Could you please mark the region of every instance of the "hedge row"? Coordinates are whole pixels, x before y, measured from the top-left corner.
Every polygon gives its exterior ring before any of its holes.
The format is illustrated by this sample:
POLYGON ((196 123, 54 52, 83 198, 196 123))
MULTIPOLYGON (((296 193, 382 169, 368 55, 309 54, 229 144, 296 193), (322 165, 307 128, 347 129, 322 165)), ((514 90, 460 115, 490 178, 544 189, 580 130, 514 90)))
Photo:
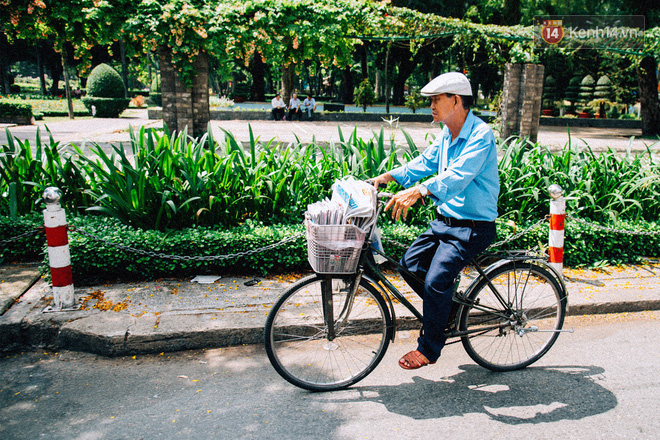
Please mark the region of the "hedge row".
POLYGON ((17 100, 9 99, 0 99, 0 117, 15 116, 32 117, 32 106, 28 103, 22 102, 17 100))
MULTIPOLYGON (((268 251, 233 259, 204 261, 168 259, 125 251, 73 230, 69 235, 74 282, 78 284, 100 283, 107 281, 148 280, 166 277, 184 278, 200 274, 264 274, 287 271, 308 270, 306 245, 303 237, 268 251)), ((170 255, 191 256, 204 256, 225 255, 263 247, 304 232, 302 225, 289 225, 263 226, 252 222, 232 229, 210 228, 192 228, 173 232, 145 231, 124 225, 113 219, 97 217, 80 217, 72 220, 70 225, 116 244, 170 255)), ((621 223, 614 225, 619 229, 650 232, 654 235, 631 235, 605 231, 573 221, 567 221, 564 261, 570 267, 634 263, 640 262, 643 257, 660 258, 660 224, 644 221, 621 223)), ((44 238, 42 233, 4 244, 0 253, 0 258, 9 261, 44 258, 44 238)), ((382 227, 385 251, 399 258, 405 250, 387 241, 390 239, 408 245, 425 227, 385 223, 382 227)), ((505 245, 505 249, 547 249, 548 225, 540 225, 521 237, 505 245)), ((42 219, 33 215, 11 223, 8 218, 0 218, 0 241, 36 229, 42 225, 42 219)), ((511 225, 498 223, 498 241, 508 237, 513 231, 511 225)), ((44 259, 44 272, 48 265, 44 259)), ((520 231, 526 225, 518 225, 520 231)))

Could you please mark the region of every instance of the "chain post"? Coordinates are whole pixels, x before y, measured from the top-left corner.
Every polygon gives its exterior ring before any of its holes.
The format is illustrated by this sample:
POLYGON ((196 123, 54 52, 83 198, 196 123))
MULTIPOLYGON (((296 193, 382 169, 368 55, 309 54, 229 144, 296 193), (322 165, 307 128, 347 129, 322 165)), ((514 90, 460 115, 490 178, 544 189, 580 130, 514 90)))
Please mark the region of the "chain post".
POLYGON ((563 189, 558 184, 551 184, 548 189, 551 198, 550 207, 549 250, 548 248, 550 266, 554 268, 559 274, 563 274, 563 261, 564 239, 565 209, 565 200, 563 196, 563 189))
POLYGON ((73 309, 75 300, 67 229, 68 227, 65 212, 60 205, 61 191, 55 187, 47 187, 42 195, 47 207, 43 211, 50 270, 52 283, 53 307, 47 311, 61 311, 67 309, 73 309))

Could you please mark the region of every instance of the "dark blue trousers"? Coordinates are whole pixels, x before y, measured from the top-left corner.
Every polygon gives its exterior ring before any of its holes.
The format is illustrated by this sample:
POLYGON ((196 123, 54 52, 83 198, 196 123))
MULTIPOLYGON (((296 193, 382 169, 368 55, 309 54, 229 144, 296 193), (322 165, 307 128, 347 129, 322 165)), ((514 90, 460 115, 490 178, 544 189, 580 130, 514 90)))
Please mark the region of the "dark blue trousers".
POLYGON ((418 340, 418 350, 432 362, 437 361, 446 339, 443 334, 448 322, 452 307, 453 284, 460 271, 477 255, 484 251, 495 238, 496 230, 494 222, 479 222, 469 227, 448 226, 441 220, 435 220, 430 223, 430 228, 418 237, 402 258, 401 265, 425 282, 423 284, 401 271, 402 276, 411 287, 423 300, 423 333, 418 340))

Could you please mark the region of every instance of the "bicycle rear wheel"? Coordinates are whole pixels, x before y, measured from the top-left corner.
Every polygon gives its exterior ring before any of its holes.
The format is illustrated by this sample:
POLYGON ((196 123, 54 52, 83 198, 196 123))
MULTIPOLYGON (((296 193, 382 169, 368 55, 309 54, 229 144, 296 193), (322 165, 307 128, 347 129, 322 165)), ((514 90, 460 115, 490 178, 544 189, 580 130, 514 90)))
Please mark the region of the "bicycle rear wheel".
POLYGON ((542 357, 555 342, 563 325, 567 302, 566 293, 554 274, 540 265, 526 262, 511 262, 487 274, 491 281, 508 307, 504 306, 493 292, 486 279, 482 278, 466 295, 471 306, 463 306, 459 323, 459 331, 468 331, 468 335, 462 337, 462 343, 469 356, 478 364, 493 371, 508 371, 521 369, 532 364, 542 357))
POLYGON ((272 365, 283 378, 296 386, 313 391, 325 391, 342 389, 356 383, 365 377, 378 365, 388 347, 393 332, 389 310, 384 299, 377 289, 363 278, 353 300, 347 301, 355 275, 313 275, 294 284, 281 297, 268 316, 265 329, 265 347, 272 365), (332 295, 332 307, 323 304, 324 289, 332 295), (328 321, 333 322, 334 336, 329 330, 328 321))

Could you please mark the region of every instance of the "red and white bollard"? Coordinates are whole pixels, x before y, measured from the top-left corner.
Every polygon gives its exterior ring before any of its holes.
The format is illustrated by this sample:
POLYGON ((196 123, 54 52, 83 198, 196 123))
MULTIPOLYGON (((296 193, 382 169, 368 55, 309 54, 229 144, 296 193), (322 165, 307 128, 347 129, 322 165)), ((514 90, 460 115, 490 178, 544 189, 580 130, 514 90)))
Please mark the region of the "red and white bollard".
POLYGON ((552 184, 548 189, 551 197, 550 206, 550 220, 549 243, 549 264, 556 270, 558 274, 563 274, 563 260, 564 238, 565 208, 565 200, 563 197, 563 189, 558 184, 552 184))
POLYGON ((46 208, 43 212, 51 277, 52 281, 53 301, 53 310, 73 309, 75 300, 69 246, 65 212, 60 205, 61 191, 55 187, 47 187, 43 194, 43 198, 46 204, 46 208))

